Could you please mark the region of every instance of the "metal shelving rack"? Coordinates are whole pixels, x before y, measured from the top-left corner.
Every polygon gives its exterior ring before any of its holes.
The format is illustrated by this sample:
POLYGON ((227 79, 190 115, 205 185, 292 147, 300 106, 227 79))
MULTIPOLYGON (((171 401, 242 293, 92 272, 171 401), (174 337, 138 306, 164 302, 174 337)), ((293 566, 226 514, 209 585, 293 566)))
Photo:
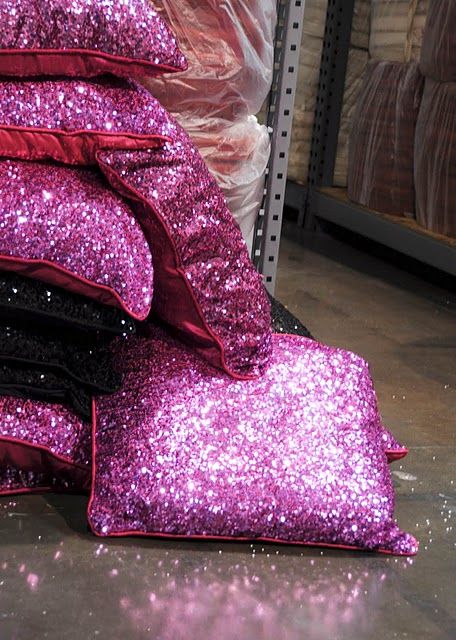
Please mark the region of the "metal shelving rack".
POLYGON ((312 230, 319 220, 327 221, 368 238, 428 265, 439 269, 452 275, 456 275, 456 242, 426 231, 413 222, 392 216, 379 214, 349 201, 345 190, 333 188, 333 180, 343 99, 354 8, 354 0, 329 0, 327 13, 311 151, 308 182, 306 186, 288 182, 286 187, 285 204, 298 210, 298 224, 312 230))
POLYGON ((292 127, 293 112, 297 81, 305 5, 305 0, 278 0, 278 21, 276 39, 273 83, 270 95, 267 116, 267 123, 271 136, 271 156, 267 172, 264 200, 255 230, 253 249, 253 259, 264 279, 267 290, 273 295, 275 290, 285 196, 289 149, 292 127))

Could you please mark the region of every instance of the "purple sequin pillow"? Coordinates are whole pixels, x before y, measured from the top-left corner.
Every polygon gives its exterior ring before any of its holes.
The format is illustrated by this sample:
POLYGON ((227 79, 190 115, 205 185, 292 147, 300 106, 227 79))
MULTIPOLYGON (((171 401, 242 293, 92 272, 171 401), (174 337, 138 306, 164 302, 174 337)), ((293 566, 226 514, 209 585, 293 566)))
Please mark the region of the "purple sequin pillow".
POLYGON ((51 404, 0 396, 0 493, 17 493, 54 487, 62 489, 88 490, 91 482, 91 459, 90 440, 91 426, 63 407, 51 404))
POLYGON ((137 319, 145 319, 150 311, 153 289, 153 271, 151 254, 140 227, 126 203, 103 182, 102 177, 90 170, 16 161, 1 161, 0 166, 0 268, 18 272, 92 298, 109 305, 119 307, 137 319))
POLYGON ((116 356, 126 375, 123 392, 97 402, 97 421, 94 431, 94 474, 88 518, 97 536, 144 535, 172 537, 257 540, 354 548, 406 555, 417 553, 416 539, 400 530, 394 520, 394 494, 373 387, 366 363, 356 355, 302 338, 275 335, 271 365, 261 379, 239 382, 214 369, 156 328, 148 338, 133 338, 118 344, 116 356))
POLYGON ((4 0, 0 0, 0 75, 13 76, 59 75, 89 77, 107 73, 128 77, 137 76, 152 76, 158 73, 186 70, 187 63, 171 30, 155 10, 150 0, 4 0))
POLYGON ((31 160, 48 158, 70 163, 98 163, 115 190, 130 200, 154 256, 155 274, 154 311, 212 364, 241 379, 259 376, 267 365, 271 350, 271 328, 270 305, 261 278, 251 261, 239 227, 231 214, 221 191, 210 174, 201 156, 185 132, 158 102, 143 88, 136 83, 63 81, 0 83, 0 155, 31 160), (90 138, 90 132, 108 131, 121 133, 121 143, 129 132, 154 138, 147 151, 125 151, 125 145, 112 142, 106 151, 102 140, 90 138), (79 141, 81 129, 92 141, 88 149, 62 143, 68 133, 71 141, 79 141))
POLYGON ((167 138, 158 134, 156 124, 156 108, 145 89, 138 90, 139 85, 115 78, 103 78, 96 80, 16 80, 0 82, 0 156, 30 160, 50 159, 67 164, 97 165, 97 152, 104 149, 148 149, 161 146, 167 138))
POLYGON ((49 492, 66 493, 87 493, 88 486, 82 487, 77 481, 66 479, 57 478, 48 473, 36 473, 32 471, 22 471, 12 467, 0 465, 0 496, 8 496, 32 493, 45 493, 49 492))
POLYGON ((46 473, 36 473, 32 471, 21 471, 14 467, 0 465, 0 496, 8 496, 29 493, 39 493, 52 491, 61 492, 81 491, 77 484, 72 481, 58 479, 46 473))

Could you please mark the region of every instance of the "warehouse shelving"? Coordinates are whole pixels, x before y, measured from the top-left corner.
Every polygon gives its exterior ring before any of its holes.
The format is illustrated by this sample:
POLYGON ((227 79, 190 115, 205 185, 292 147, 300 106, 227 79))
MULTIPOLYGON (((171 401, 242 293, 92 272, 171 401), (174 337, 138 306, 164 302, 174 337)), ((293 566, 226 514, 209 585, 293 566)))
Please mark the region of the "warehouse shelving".
POLYGON ((275 49, 274 73, 267 114, 267 123, 271 136, 271 156, 267 172, 264 200, 255 230, 253 252, 253 259, 263 278, 269 293, 274 294, 276 279, 285 197, 289 149, 292 128, 292 124, 305 6, 305 0, 278 0, 278 20, 275 49))
POLYGON ((456 275, 456 241, 423 229, 415 221, 372 211, 350 201, 345 190, 333 187, 334 172, 349 50, 354 7, 354 0, 329 0, 327 13, 314 125, 312 139, 308 181, 305 186, 287 181, 285 200, 286 205, 298 210, 298 225, 312 230, 319 220, 328 221, 363 236, 452 275, 456 275))

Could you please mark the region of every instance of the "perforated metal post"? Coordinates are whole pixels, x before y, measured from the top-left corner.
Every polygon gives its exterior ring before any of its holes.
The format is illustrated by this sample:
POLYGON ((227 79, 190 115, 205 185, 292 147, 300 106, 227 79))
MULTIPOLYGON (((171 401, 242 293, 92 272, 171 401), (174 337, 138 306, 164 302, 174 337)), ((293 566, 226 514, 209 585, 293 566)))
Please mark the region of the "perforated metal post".
POLYGON ((285 195, 289 150, 291 135, 294 104, 297 81, 300 49, 303 27, 305 0, 278 0, 278 23, 276 39, 274 77, 270 98, 267 122, 272 138, 272 147, 265 188, 265 197, 255 231, 254 244, 254 262, 264 278, 266 287, 272 295, 275 291, 285 195))
POLYGON ((310 212, 313 189, 323 186, 332 186, 333 182, 344 93, 354 9, 354 0, 328 0, 328 4, 322 54, 314 123, 313 128, 307 193, 305 207, 301 210, 298 223, 309 228, 314 224, 310 212))

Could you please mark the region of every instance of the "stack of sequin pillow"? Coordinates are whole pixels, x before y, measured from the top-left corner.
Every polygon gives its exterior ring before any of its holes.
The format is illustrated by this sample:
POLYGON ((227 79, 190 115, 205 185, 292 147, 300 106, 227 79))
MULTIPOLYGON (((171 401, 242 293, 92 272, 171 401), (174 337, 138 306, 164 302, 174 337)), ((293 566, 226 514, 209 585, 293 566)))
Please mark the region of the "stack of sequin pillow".
POLYGON ((298 336, 272 334, 270 302, 223 196, 188 136, 167 112, 134 78, 185 69, 186 63, 174 36, 147 0, 47 0, 0 0, 0 227, 0 394, 0 494, 49 490, 90 492, 88 519, 94 534, 259 539, 302 544, 322 544, 402 554, 416 553, 416 540, 399 529, 393 518, 394 494, 388 462, 406 453, 381 422, 367 364, 356 355, 298 336))

